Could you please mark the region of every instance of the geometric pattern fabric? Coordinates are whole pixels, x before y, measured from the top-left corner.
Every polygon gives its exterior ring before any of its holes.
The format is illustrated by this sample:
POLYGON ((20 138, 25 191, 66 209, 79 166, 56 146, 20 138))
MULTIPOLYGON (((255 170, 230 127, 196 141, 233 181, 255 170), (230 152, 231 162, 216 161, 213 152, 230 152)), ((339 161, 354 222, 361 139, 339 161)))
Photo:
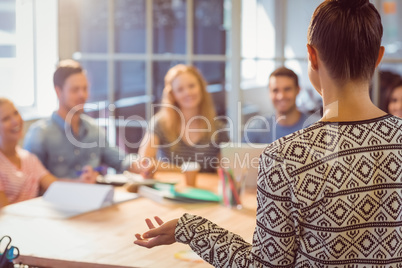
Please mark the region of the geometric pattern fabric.
POLYGON ((354 122, 342 122, 338 123, 318 122, 305 129, 296 132, 278 140, 268 146, 261 155, 258 182, 258 195, 257 222, 252 243, 248 243, 238 236, 199 216, 184 214, 179 220, 175 233, 177 242, 186 243, 205 260, 217 267, 325 267, 329 268, 342 267, 402 267, 402 119, 388 115, 376 119, 354 122))

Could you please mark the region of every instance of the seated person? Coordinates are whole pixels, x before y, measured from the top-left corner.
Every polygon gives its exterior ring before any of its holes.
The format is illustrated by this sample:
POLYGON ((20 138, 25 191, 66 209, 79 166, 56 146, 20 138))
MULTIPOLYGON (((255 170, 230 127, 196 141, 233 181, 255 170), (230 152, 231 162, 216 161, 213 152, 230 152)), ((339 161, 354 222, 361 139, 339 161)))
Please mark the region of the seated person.
POLYGON ((384 94, 385 96, 385 102, 383 106, 381 108, 386 112, 398 117, 402 118, 402 78, 399 77, 399 79, 393 81, 393 83, 389 85, 388 86, 385 90, 384 94))
POLYGON ((54 74, 53 80, 55 89, 59 102, 58 110, 52 114, 51 118, 40 120, 31 126, 26 135, 24 142, 24 148, 37 156, 44 166, 56 177, 66 177, 75 178, 84 165, 89 165, 95 167, 105 164, 121 172, 128 168, 129 164, 128 158, 115 147, 110 147, 107 141, 105 131, 90 117, 83 113, 84 105, 88 97, 88 83, 86 75, 79 63, 72 60, 65 60, 60 62, 54 74))
POLYGON ((319 120, 320 116, 316 114, 310 115, 302 113, 297 109, 296 102, 296 98, 300 91, 298 80, 298 76, 291 70, 284 67, 280 67, 271 74, 269 80, 269 95, 275 109, 275 115, 267 117, 259 116, 252 117, 245 125, 244 134, 242 141, 248 143, 270 143, 282 137, 302 129, 319 120))
POLYGON ((221 122, 216 121, 216 114, 213 102, 211 97, 207 90, 206 82, 199 71, 194 67, 179 64, 173 67, 168 71, 165 77, 165 87, 163 91, 162 103, 160 109, 151 120, 150 127, 148 131, 145 135, 140 145, 139 154, 141 160, 148 159, 152 160, 156 158, 159 162, 152 161, 151 165, 139 165, 137 172, 145 176, 149 176, 159 168, 164 169, 164 166, 171 169, 181 165, 185 162, 198 162, 201 167, 201 172, 211 172, 215 171, 219 164, 219 153, 220 149, 218 144, 229 140, 221 122), (170 163, 169 167, 163 164, 170 163))
MULTIPOLYGON (((0 208, 6 205, 30 199, 38 196, 39 190, 46 190, 57 178, 51 175, 41 163, 36 156, 22 149, 18 146, 18 142, 22 135, 23 123, 21 116, 11 101, 4 98, 0 98, 0 208)), ((79 179, 74 181, 86 182, 91 183, 95 182, 97 173, 93 171, 91 167, 86 166, 83 171, 79 179)))

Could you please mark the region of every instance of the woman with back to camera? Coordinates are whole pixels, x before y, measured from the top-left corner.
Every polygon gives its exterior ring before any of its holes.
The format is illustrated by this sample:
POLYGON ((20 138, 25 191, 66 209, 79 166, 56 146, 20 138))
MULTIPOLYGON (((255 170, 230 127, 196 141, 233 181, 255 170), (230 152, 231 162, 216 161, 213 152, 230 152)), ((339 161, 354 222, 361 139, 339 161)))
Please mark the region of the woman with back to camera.
MULTIPOLYGON (((37 197, 40 190, 46 190, 57 178, 49 173, 36 156, 18 146, 18 142, 22 136, 23 128, 23 121, 21 116, 12 102, 5 98, 0 97, 0 208, 7 205, 37 197)), ((79 180, 72 180, 70 181, 93 183, 95 182, 97 173, 89 166, 85 166, 79 180)), ((62 179, 67 181, 68 179, 62 179)))
POLYGON ((383 30, 379 13, 368 0, 327 0, 320 4, 313 14, 308 32, 309 77, 314 87, 323 97, 324 115, 321 121, 270 144, 261 155, 257 197, 258 201, 257 221, 252 244, 201 217, 185 214, 181 218, 163 223, 160 218, 155 218, 160 227, 155 228, 150 219, 145 220, 150 230, 141 235, 137 234, 135 244, 146 247, 150 247, 178 242, 187 243, 195 252, 216 267, 395 267, 402 262, 401 225, 402 173, 402 119, 390 115, 377 108, 371 101, 369 95, 369 82, 384 53, 381 41, 383 30))
POLYGON ((156 171, 158 166, 169 166, 174 169, 185 162, 199 162, 202 172, 213 172, 217 167, 215 161, 219 154, 219 143, 228 141, 227 133, 224 131, 222 122, 216 120, 216 114, 211 96, 208 92, 206 82, 196 67, 180 64, 169 69, 165 77, 165 85, 160 109, 151 120, 150 129, 145 135, 139 149, 139 155, 141 160, 147 159, 152 161, 138 166, 137 171, 147 177, 152 176, 152 173, 156 171), (153 160, 157 159, 162 162, 157 163, 153 160))

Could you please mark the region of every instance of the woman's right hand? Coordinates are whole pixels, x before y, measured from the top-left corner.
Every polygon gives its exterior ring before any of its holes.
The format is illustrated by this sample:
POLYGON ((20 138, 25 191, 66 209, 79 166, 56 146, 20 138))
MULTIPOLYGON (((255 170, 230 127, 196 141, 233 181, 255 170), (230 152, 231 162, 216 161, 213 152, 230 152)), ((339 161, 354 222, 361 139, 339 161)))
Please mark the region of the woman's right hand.
POLYGON ((155 160, 152 158, 140 157, 132 162, 131 164, 130 171, 134 173, 140 174, 143 178, 151 178, 153 177, 156 170, 155 160))
POLYGON ((134 244, 144 247, 148 248, 152 248, 156 246, 164 245, 168 245, 172 244, 176 242, 175 237, 175 231, 178 219, 171 220, 165 223, 157 216, 153 218, 158 223, 159 227, 156 228, 150 219, 145 220, 150 230, 146 232, 142 235, 137 233, 135 236, 137 240, 134 241, 134 244))

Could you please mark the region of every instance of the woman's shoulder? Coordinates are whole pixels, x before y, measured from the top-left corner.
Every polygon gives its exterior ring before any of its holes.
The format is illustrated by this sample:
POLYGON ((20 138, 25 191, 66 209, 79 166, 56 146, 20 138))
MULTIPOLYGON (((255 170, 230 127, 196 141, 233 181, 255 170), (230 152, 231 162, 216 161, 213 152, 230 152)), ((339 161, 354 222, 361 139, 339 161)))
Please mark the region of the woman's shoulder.
POLYGON ((230 130, 227 122, 223 120, 216 120, 214 121, 215 131, 217 133, 213 133, 212 135, 217 143, 225 142, 229 142, 230 141, 230 137, 229 136, 230 130))
POLYGON ((308 127, 304 128, 292 133, 280 138, 269 144, 264 151, 264 154, 268 156, 273 155, 280 155, 284 154, 289 150, 293 150, 298 151, 300 150, 308 152, 315 143, 315 138, 316 140, 318 134, 326 127, 317 123, 314 123, 308 127))
POLYGON ((24 161, 40 161, 35 154, 32 153, 18 146, 17 149, 17 153, 21 160, 24 161))
POLYGON ((149 122, 148 123, 148 128, 150 132, 156 132, 154 131, 160 132, 163 127, 163 116, 158 113, 151 117, 151 118, 149 122))
POLYGON ((35 155, 28 151, 24 149, 19 146, 16 147, 18 148, 16 148, 18 156, 22 159, 24 158, 24 159, 28 158, 35 157, 35 155))
POLYGON ((372 136, 375 136, 375 140, 379 142, 387 142, 396 141, 402 131, 402 119, 396 117, 391 115, 387 115, 381 117, 362 121, 334 122, 329 122, 321 121, 314 123, 308 127, 295 132, 281 138, 268 145, 264 151, 264 155, 284 160, 288 159, 299 160, 304 158, 310 155, 313 159, 316 152, 323 155, 333 153, 343 148, 343 146, 356 147, 360 147, 368 145, 372 136), (359 139, 357 137, 355 133, 359 133, 359 139), (284 156, 278 158, 277 156, 284 156))
POLYGON ((228 124, 227 121, 221 119, 217 119, 216 121, 215 119, 213 123, 214 125, 217 130, 220 129, 227 128, 228 124))

